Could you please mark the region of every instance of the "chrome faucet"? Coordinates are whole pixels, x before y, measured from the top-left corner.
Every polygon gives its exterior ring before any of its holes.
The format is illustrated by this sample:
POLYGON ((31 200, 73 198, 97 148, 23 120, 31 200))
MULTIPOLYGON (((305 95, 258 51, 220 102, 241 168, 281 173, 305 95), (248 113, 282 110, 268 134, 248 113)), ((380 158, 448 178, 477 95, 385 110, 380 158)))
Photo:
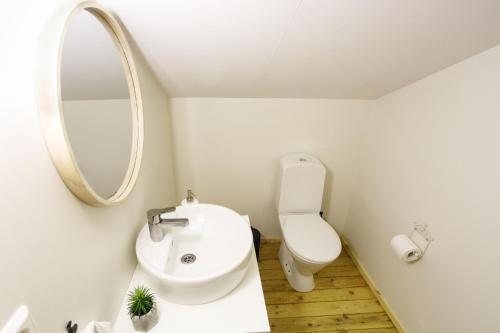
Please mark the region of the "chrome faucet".
POLYGON ((154 242, 159 242, 163 240, 165 235, 163 226, 186 226, 190 223, 188 218, 161 218, 161 214, 173 212, 176 210, 176 207, 167 207, 169 208, 157 209, 152 209, 147 211, 148 224, 151 240, 154 242))
POLYGON ((195 196, 193 192, 189 189, 188 188, 186 200, 188 203, 192 203, 195 199, 195 196))

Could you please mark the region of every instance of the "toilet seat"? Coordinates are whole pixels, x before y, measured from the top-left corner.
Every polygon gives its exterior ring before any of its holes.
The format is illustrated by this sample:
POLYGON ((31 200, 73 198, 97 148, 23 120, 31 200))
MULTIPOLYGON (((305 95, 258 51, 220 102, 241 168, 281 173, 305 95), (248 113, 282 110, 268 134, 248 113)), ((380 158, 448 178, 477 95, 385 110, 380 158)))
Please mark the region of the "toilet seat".
POLYGON ((341 251, 341 242, 339 237, 333 228, 317 214, 295 214, 286 216, 283 225, 283 235, 287 247, 293 254, 307 262, 316 263, 329 263, 337 258, 341 251))

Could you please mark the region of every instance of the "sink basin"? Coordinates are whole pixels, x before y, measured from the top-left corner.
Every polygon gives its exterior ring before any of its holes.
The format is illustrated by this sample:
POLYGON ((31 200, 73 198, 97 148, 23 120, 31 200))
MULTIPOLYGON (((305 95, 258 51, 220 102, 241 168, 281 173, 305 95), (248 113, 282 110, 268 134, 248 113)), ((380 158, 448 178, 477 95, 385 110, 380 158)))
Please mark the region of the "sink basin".
POLYGON ((147 223, 140 232, 136 244, 136 253, 140 266, 146 273, 149 285, 156 294, 168 301, 181 304, 198 304, 207 303, 222 297, 234 289, 244 277, 251 257, 253 243, 251 229, 247 222, 237 213, 230 209, 221 206, 209 204, 192 204, 177 207, 175 212, 163 214, 163 218, 189 218, 189 224, 183 227, 175 226, 166 227, 165 238, 159 242, 153 242, 150 237, 147 223))

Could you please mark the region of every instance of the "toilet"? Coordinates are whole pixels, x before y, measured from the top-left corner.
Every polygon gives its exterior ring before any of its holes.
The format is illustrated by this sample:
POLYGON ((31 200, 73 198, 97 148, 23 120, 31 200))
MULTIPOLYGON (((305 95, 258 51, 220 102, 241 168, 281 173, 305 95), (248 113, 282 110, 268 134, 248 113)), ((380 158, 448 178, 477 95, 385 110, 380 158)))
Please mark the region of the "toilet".
POLYGON ((341 251, 341 240, 335 231, 320 215, 326 171, 324 166, 316 157, 305 154, 291 154, 280 158, 279 172, 276 193, 276 205, 278 212, 280 225, 283 237, 279 252, 279 259, 287 280, 294 289, 301 292, 307 292, 314 289, 314 274, 333 261, 338 257, 341 251))

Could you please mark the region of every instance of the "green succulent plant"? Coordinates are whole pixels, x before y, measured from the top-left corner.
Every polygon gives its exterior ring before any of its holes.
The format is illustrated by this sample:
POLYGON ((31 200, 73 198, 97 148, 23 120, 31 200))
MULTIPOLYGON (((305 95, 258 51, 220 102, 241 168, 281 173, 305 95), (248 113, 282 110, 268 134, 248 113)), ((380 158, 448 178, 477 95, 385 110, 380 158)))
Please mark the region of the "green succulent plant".
POLYGON ((140 285, 131 290, 128 294, 128 301, 127 306, 128 312, 131 317, 137 316, 140 317, 145 315, 149 313, 155 304, 155 297, 153 293, 145 286, 140 285))

